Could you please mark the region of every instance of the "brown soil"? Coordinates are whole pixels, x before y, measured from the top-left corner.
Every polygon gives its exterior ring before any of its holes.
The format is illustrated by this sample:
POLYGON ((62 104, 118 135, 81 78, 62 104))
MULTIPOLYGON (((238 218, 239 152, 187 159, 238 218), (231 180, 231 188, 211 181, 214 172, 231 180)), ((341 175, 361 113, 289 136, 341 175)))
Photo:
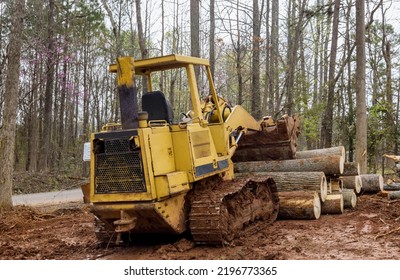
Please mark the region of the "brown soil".
POLYGON ((182 259, 186 260, 197 259, 282 259, 286 260, 309 259, 400 259, 400 201, 389 202, 386 198, 378 195, 364 196, 359 197, 356 210, 347 210, 341 215, 326 215, 315 221, 276 221, 271 226, 261 221, 249 225, 231 245, 223 247, 195 246, 188 236, 169 238, 162 236, 133 237, 134 242, 128 246, 120 247, 100 247, 94 235, 93 216, 83 204, 71 204, 50 208, 15 207, 12 211, 0 211, 0 259, 143 259, 182 259))

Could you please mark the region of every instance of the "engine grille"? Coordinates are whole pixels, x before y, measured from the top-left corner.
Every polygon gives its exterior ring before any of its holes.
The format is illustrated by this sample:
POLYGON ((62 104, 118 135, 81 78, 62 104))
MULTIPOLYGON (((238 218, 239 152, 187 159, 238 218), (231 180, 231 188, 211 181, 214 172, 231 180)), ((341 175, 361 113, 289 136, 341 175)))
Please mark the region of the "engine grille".
POLYGON ((96 155, 95 160, 95 194, 132 193, 146 192, 146 188, 144 179, 142 163, 141 157, 139 149, 135 149, 131 146, 132 142, 127 138, 122 139, 108 139, 104 140, 104 150, 96 155))

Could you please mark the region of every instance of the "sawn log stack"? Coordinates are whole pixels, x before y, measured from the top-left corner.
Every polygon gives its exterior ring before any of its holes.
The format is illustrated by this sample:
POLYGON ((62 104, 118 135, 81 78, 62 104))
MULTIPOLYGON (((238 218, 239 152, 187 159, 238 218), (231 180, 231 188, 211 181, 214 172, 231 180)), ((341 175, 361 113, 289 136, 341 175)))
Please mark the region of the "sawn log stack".
POLYGON ((286 158, 282 159, 282 153, 274 159, 266 159, 256 151, 252 161, 239 162, 235 163, 235 173, 237 177, 243 177, 252 176, 273 178, 276 184, 280 200, 280 206, 278 219, 319 219, 321 215, 341 214, 347 208, 352 209, 356 207, 357 201, 357 196, 366 193, 375 193, 383 190, 383 179, 381 175, 375 174, 360 174, 359 169, 359 164, 355 162, 346 162, 346 152, 343 146, 329 148, 296 152, 293 157, 289 157, 287 152, 286 158))

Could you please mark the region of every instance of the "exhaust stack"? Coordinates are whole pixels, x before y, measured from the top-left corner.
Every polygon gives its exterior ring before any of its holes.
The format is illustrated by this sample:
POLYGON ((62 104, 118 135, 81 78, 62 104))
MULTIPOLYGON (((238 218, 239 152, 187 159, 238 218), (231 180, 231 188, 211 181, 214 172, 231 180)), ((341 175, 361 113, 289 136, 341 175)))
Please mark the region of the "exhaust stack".
POLYGON ((133 129, 138 128, 139 124, 138 115, 138 107, 137 90, 134 79, 135 78, 134 61, 133 57, 119 57, 117 60, 118 89, 119 97, 122 129, 133 129))

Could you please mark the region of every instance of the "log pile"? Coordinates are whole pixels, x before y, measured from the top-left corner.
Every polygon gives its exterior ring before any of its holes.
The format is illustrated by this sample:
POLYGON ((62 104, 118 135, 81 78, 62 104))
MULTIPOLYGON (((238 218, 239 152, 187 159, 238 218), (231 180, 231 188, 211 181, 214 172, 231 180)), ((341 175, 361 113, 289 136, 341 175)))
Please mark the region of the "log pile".
POLYGON ((386 184, 383 184, 383 189, 381 192, 385 195, 387 195, 388 200, 393 200, 400 199, 400 183, 390 181, 386 184))
MULTIPOLYGON (((342 214, 345 209, 354 209, 357 204, 357 195, 381 192, 386 188, 392 187, 383 184, 383 176, 376 174, 360 174, 360 169, 359 164, 352 162, 345 162, 345 148, 341 146, 331 148, 305 151, 297 151, 293 158, 285 159, 266 160, 260 155, 254 156, 252 160, 235 162, 234 166, 235 174, 240 177, 247 176, 254 176, 258 177, 262 176, 271 177, 275 180, 280 199, 280 210, 278 216, 279 219, 317 219, 322 215, 342 214)), ((393 199, 400 198, 400 184, 391 193, 389 199, 393 199)))

